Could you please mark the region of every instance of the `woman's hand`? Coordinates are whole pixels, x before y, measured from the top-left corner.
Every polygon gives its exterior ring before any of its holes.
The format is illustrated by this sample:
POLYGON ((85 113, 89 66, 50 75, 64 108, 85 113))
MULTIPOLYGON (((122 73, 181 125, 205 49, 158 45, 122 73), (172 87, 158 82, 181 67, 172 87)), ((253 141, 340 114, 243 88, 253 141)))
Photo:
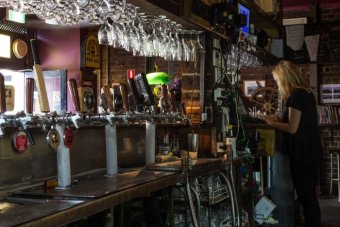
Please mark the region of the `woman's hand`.
POLYGON ((295 134, 297 132, 300 122, 301 116, 301 112, 300 110, 289 107, 288 112, 288 121, 287 123, 279 121, 279 120, 276 116, 270 115, 265 117, 265 119, 264 119, 266 123, 277 129, 291 134, 295 134))
POLYGON ((264 119, 267 124, 272 125, 273 122, 279 122, 279 120, 276 116, 272 115, 269 115, 264 118, 264 119))

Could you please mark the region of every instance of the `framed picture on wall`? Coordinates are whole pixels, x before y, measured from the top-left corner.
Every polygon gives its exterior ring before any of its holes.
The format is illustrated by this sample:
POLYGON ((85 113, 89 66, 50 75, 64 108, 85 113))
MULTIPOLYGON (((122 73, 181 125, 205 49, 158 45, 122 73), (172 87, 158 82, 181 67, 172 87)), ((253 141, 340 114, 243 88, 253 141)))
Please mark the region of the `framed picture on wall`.
POLYGON ((324 104, 339 104, 340 102, 340 84, 323 84, 321 85, 320 86, 320 102, 324 104))
POLYGON ((247 97, 251 97, 251 96, 255 90, 259 88, 260 87, 265 87, 266 82, 264 81, 266 80, 245 80, 244 82, 243 80, 244 94, 247 97))
MULTIPOLYGON (((54 70, 52 71, 43 71, 43 74, 48 97, 49 106, 52 112, 53 111, 59 112, 62 111, 66 111, 67 109, 67 71, 65 70, 54 70)), ((36 90, 34 93, 34 101, 33 111, 38 113, 40 109, 38 99, 38 94, 36 90)), ((34 76, 32 71, 27 71, 25 72, 24 73, 25 78, 33 78, 33 75, 34 76)))

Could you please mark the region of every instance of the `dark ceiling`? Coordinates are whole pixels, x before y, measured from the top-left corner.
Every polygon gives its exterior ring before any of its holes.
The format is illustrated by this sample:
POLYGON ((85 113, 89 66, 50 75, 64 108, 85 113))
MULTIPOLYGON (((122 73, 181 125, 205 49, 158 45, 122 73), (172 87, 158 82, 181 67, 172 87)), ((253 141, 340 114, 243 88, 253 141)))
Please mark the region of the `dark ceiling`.
POLYGON ((281 0, 284 12, 285 11, 294 10, 298 10, 307 9, 310 3, 313 2, 317 2, 321 8, 334 7, 340 7, 340 0, 281 0))

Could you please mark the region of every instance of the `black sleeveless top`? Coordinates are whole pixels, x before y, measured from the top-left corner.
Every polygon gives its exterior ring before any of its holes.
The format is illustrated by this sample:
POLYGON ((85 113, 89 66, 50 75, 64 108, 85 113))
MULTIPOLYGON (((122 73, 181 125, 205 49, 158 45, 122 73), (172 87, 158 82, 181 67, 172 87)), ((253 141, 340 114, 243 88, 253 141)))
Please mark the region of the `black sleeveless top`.
POLYGON ((288 111, 289 107, 296 109, 301 111, 301 116, 300 123, 297 130, 296 134, 284 133, 283 145, 282 149, 284 153, 288 153, 293 161, 297 161, 302 162, 306 164, 316 165, 316 166, 320 165, 321 160, 322 156, 322 148, 319 130, 317 115, 316 102, 313 93, 307 91, 301 88, 298 88, 293 90, 286 102, 286 109, 283 118, 283 122, 288 122, 288 111))

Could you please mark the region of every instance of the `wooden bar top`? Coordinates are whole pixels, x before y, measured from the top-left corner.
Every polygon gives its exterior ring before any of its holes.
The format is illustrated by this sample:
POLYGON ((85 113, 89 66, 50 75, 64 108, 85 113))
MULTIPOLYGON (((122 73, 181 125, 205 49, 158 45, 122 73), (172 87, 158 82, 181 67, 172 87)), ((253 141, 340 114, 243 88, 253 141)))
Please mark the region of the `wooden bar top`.
MULTIPOLYGON (((65 190, 60 190, 52 189, 45 191, 41 189, 27 190, 14 193, 6 199, 0 202, 0 226, 60 226, 65 225, 121 204, 141 197, 148 196, 153 192, 172 186, 182 181, 183 177, 181 171, 176 171, 148 170, 146 167, 133 171, 122 173, 109 177, 104 176, 104 174, 96 174, 81 178, 69 188, 65 190), (20 199, 25 198, 32 202, 15 202, 16 197, 20 199)), ((191 175, 207 174, 212 171, 217 171, 221 169, 222 161, 218 159, 198 159, 192 161, 191 175)))

